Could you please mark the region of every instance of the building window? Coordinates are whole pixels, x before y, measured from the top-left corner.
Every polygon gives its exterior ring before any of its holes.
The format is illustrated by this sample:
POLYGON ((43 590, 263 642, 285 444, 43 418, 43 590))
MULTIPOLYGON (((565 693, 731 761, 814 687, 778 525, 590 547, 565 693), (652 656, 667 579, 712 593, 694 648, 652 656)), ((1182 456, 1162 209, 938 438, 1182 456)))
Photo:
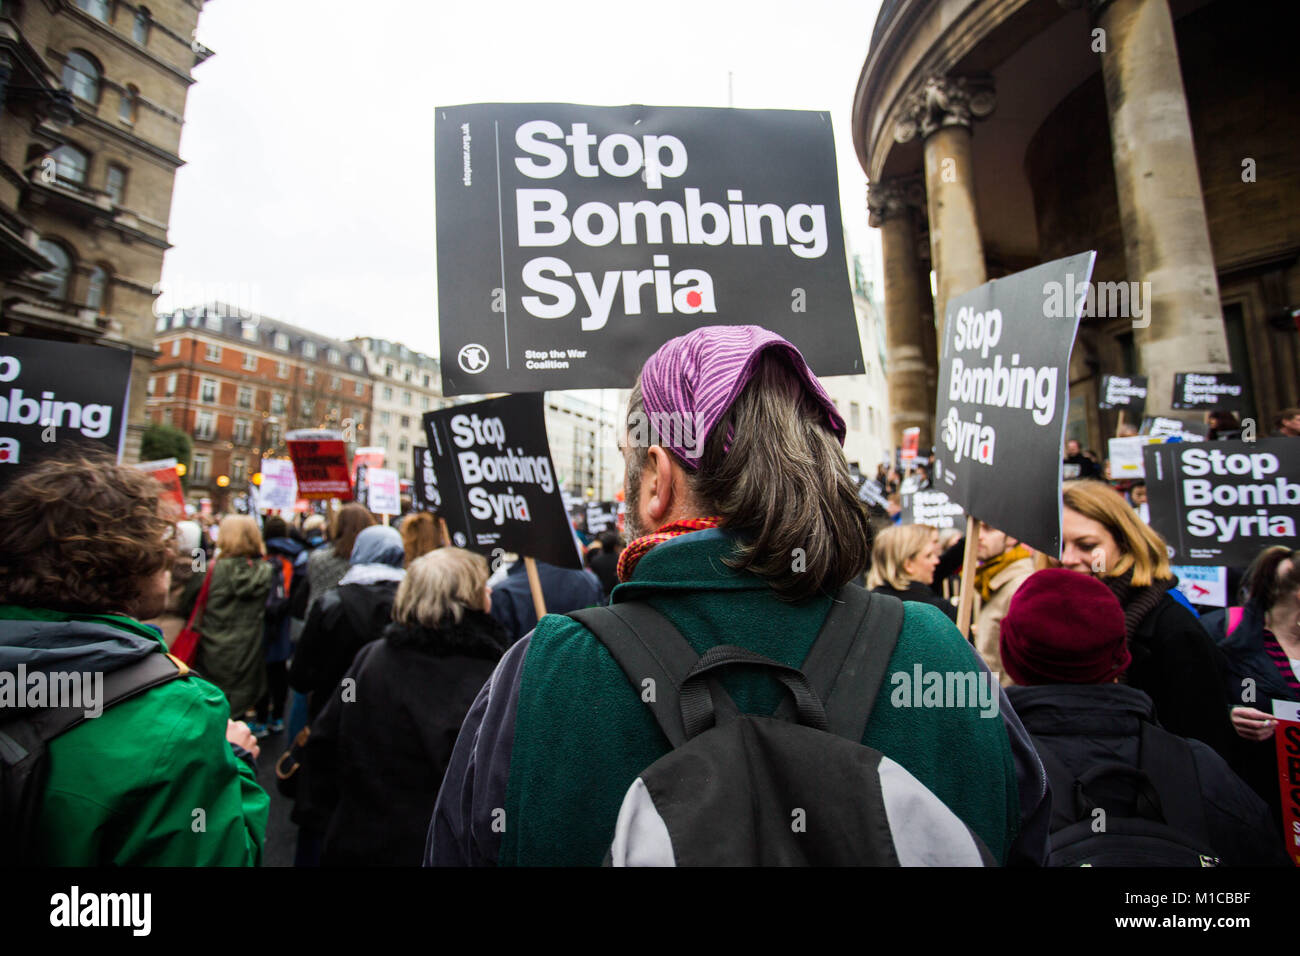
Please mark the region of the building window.
POLYGON ((289 340, 287 334, 280 332, 276 332, 273 337, 273 345, 277 350, 288 351, 289 347, 289 340))
POLYGON ((238 444, 246 444, 249 442, 251 430, 249 421, 241 418, 236 418, 234 424, 234 429, 232 441, 238 444))
POLYGON ((138 44, 142 46, 147 46, 150 32, 150 13, 147 8, 141 7, 136 12, 133 23, 133 40, 138 44))
POLYGON ((208 378, 201 379, 200 400, 206 403, 215 403, 217 400, 218 388, 218 384, 217 380, 208 378))
POLYGON ((170 397, 175 395, 177 389, 178 373, 172 373, 167 376, 166 383, 166 390, 165 395, 170 397))
POLYGON ((431 378, 427 373, 423 377, 423 386, 427 388, 431 387, 431 378))
POLYGON ((233 459, 231 463, 231 479, 233 484, 243 484, 247 479, 247 462, 243 459, 233 459))
POLYGON ((114 203, 119 206, 124 204, 127 173, 125 169, 119 166, 110 164, 107 169, 106 184, 106 191, 114 203))
POLYGON ((383 399, 386 401, 392 401, 393 397, 393 389, 389 386, 385 386, 383 389, 383 399))
POLYGON ((286 399, 284 393, 278 392, 272 393, 271 406, 271 412, 276 415, 284 414, 286 405, 286 399))
POLYGON ((395 366, 391 363, 386 363, 385 366, 385 373, 384 373, 386 377, 395 377, 395 366))
POLYGON ((421 396, 420 406, 422 410, 429 410, 431 407, 431 401, 429 396, 421 396))
POLYGON ((137 109, 139 93, 138 88, 133 85, 129 85, 120 93, 119 110, 119 117, 121 121, 133 125, 136 121, 138 113, 137 109))
POLYGON ((63 86, 80 98, 93 104, 98 104, 101 72, 96 63, 84 52, 73 50, 67 55, 62 75, 63 86))
POLYGON ((379 437, 379 445, 387 450, 389 446, 389 437, 386 433, 382 433, 379 437))
POLYGON ((859 403, 855 402, 850 402, 850 427, 854 430, 860 430, 861 426, 861 411, 859 403))
POLYGON ((207 454, 197 453, 193 456, 190 476, 193 482, 198 483, 202 483, 207 481, 209 476, 209 458, 207 454))
POLYGON ((391 424, 391 413, 387 411, 381 411, 379 414, 381 424, 386 425, 391 424))
POLYGON ((91 271, 87 288, 86 307, 98 311, 103 311, 108 277, 106 270, 96 265, 91 271))
POLYGON ((163 422, 169 425, 173 424, 173 408, 166 408, 163 412, 163 422))
POLYGON ((409 446, 408 439, 404 436, 402 436, 399 441, 399 452, 408 452, 409 446))
POLYGON ((330 383, 330 387, 331 391, 339 391, 341 387, 341 379, 337 376, 331 376, 330 383))
POLYGON ((412 395, 411 391, 403 391, 402 404, 406 406, 411 406, 413 402, 412 395))
POLYGON ((355 371, 359 372, 364 370, 365 366, 364 360, 360 356, 354 355, 349 358, 349 366, 355 371))
POLYGON ((253 406, 253 388, 246 386, 241 386, 238 390, 237 402, 239 407, 245 409, 251 409, 253 406))
POLYGON ((205 360, 212 363, 220 363, 222 356, 222 347, 217 345, 207 344, 205 351, 205 360))
POLYGON ((315 408, 315 402, 309 399, 302 399, 300 407, 302 416, 306 418, 310 418, 314 416, 315 408))
POLYGON ((41 240, 38 244, 38 251, 54 264, 53 268, 37 276, 37 280, 47 287, 47 297, 57 300, 65 300, 68 296, 69 279, 71 272, 71 261, 67 252, 59 244, 46 240, 41 240))
POLYGON ((214 437, 215 431, 215 416, 212 412, 200 411, 196 415, 196 419, 195 438, 202 440, 210 440, 214 437))
POLYGON ((78 148, 65 144, 50 154, 55 164, 55 173, 57 181, 61 183, 74 185, 80 187, 85 185, 89 163, 88 155, 78 148))
POLYGON ((245 371, 256 371, 258 366, 258 357, 253 353, 244 353, 243 362, 242 366, 245 371))
POLYGON ((317 353, 317 348, 315 344, 305 340, 302 345, 302 353, 303 357, 310 360, 315 360, 317 353))
POLYGON ((404 380, 408 383, 412 382, 413 375, 413 371, 409 368, 404 371, 404 380))
POLYGON ((315 370, 311 368, 306 368, 304 374, 304 380, 307 385, 314 385, 315 381, 315 370))
POLYGON ((258 342, 258 333, 257 324, 250 322, 242 322, 240 333, 242 339, 249 342, 258 342))
POLYGON ((364 393, 364 384, 361 380, 354 381, 354 394, 357 396, 362 396, 364 393))
POLYGON ((181 350, 181 339, 175 339, 172 344, 172 353, 173 357, 179 357, 181 350))
POLYGON ((402 415, 400 420, 402 428, 410 428, 410 415, 402 415))
POLYGON ((109 0, 77 0, 77 6, 82 10, 105 23, 109 23, 111 14, 110 4, 109 0))
POLYGON ((277 362, 277 376, 282 379, 287 379, 290 375, 290 368, 287 362, 277 362))
POLYGON ((149 397, 153 397, 155 393, 155 379, 152 375, 147 382, 147 394, 149 397))
POLYGON ((341 358, 340 354, 336 349, 330 348, 327 352, 327 361, 331 364, 339 364, 341 358))

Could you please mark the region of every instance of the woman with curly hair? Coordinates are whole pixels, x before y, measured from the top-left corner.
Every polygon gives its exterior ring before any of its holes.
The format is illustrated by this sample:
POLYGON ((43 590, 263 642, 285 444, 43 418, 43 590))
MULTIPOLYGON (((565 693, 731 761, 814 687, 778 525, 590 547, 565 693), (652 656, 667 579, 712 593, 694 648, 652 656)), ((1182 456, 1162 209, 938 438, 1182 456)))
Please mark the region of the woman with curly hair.
MULTIPOLYGON (((238 758, 232 743, 257 752, 247 726, 229 721, 230 705, 217 687, 180 665, 176 676, 115 704, 47 741, 47 776, 33 825, 20 835, 22 862, 43 866, 254 865, 260 861, 270 803, 250 767, 238 758), (194 807, 206 811, 201 833, 192 827, 194 807)), ((52 686, 56 677, 101 676, 106 684, 133 668, 161 663, 167 649, 158 630, 140 622, 163 611, 175 546, 173 525, 160 513, 158 483, 144 472, 99 455, 47 460, 25 471, 0 494, 0 675, 12 687, 19 672, 44 674, 52 686)), ((13 728, 9 703, 0 698, 0 724, 13 728)), ((9 858, 15 847, 3 846, 0 857, 9 858)))
POLYGON ((264 560, 265 550, 255 519, 250 516, 233 515, 223 518, 219 526, 217 558, 212 569, 208 603, 196 625, 201 635, 194 663, 197 670, 223 690, 230 702, 232 716, 252 711, 249 719, 256 721, 255 707, 267 693, 267 678, 263 651, 264 615, 272 584, 272 567, 264 560))

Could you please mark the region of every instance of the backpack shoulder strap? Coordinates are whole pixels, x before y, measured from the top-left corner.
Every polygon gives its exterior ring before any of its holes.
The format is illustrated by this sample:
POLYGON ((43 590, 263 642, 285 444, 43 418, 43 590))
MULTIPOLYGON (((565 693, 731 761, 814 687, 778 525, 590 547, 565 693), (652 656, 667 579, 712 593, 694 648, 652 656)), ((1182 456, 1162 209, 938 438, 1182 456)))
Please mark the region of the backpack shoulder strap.
POLYGON ((603 607, 593 607, 571 612, 567 615, 591 631, 605 646, 638 693, 645 678, 653 678, 655 689, 654 700, 648 702, 655 719, 674 748, 685 742, 686 738, 680 703, 682 683, 701 658, 669 620, 644 601, 631 601, 603 607))
MULTIPOLYGON (((801 668, 825 708, 830 731, 855 743, 861 742, 901 630, 904 609, 902 601, 889 595, 875 594, 850 583, 839 591, 811 649, 801 668)), ((790 707, 787 701, 777 714, 789 720, 790 707)))
MULTIPOLYGON (((101 706, 103 710, 152 688, 189 673, 189 667, 168 653, 150 653, 139 661, 105 675, 101 706)), ((26 720, 42 741, 48 742, 87 719, 84 708, 63 707, 59 708, 47 708, 15 715, 18 720, 26 720)))
POLYGON ((1205 847, 1212 847, 1202 794, 1192 749, 1188 742, 1151 722, 1143 720, 1141 725, 1139 767, 1149 778, 1157 792, 1166 823, 1194 838, 1205 847))

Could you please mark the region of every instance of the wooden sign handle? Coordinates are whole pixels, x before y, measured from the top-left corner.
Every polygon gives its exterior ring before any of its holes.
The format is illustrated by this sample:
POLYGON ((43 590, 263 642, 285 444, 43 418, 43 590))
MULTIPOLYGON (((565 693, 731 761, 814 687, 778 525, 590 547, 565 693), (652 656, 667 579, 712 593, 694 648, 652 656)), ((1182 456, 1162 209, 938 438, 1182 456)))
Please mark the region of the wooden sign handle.
POLYGON ((547 613, 545 603, 535 559, 531 557, 524 557, 524 561, 536 614, 539 621, 547 613))
POLYGON ((969 639, 974 593, 974 580, 977 562, 978 536, 978 522, 974 517, 968 514, 957 617, 957 626, 963 637, 969 639))

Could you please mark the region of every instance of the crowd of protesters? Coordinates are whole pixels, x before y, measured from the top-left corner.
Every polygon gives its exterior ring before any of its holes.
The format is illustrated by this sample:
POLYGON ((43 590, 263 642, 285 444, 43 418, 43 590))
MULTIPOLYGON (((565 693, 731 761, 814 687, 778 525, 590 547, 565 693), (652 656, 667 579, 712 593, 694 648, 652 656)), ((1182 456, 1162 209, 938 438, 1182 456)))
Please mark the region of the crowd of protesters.
MULTIPOLYGON (((52 458, 28 470, 0 493, 0 675, 63 670, 132 674, 143 664, 174 670, 48 741, 49 769, 23 850, 29 863, 90 865, 259 865, 265 842, 269 798, 256 782, 255 761, 274 759, 279 787, 294 799, 298 865, 554 865, 707 860, 790 861, 720 835, 708 853, 651 839, 663 825, 642 781, 683 742, 606 638, 605 626, 629 627, 673 675, 668 637, 692 659, 724 650, 749 666, 708 681, 708 719, 724 730, 740 714, 781 714, 781 686, 764 669, 810 672, 822 642, 855 640, 842 607, 897 630, 884 674, 969 673, 990 681, 995 721, 968 706, 908 706, 888 678, 863 701, 830 695, 814 706, 787 680, 801 720, 824 704, 832 732, 847 710, 862 710, 850 743, 880 752, 880 792, 910 787, 909 815, 890 816, 893 862, 1038 866, 1096 862, 1247 865, 1285 864, 1271 702, 1300 700, 1300 551, 1270 547, 1245 569, 1226 609, 1195 608, 1179 593, 1164 541, 1149 527, 1144 485, 1108 482, 1108 464, 1072 440, 1063 450, 1062 553, 1048 556, 979 521, 969 638, 955 627, 964 540, 960 532, 901 522, 899 495, 929 487, 933 459, 881 465, 875 477, 890 507, 872 516, 842 453, 845 424, 794 346, 754 326, 701 329, 666 343, 642 368, 628 415, 689 415, 706 439, 692 448, 663 439, 626 448, 625 527, 578 538, 582 569, 535 564, 547 613, 540 619, 526 561, 454 548, 436 515, 412 512, 390 528, 358 503, 312 515, 172 520, 151 477, 103 456, 52 458), (1090 826, 1095 807, 1143 821, 1146 857, 1090 826), (189 665, 166 653, 189 629, 201 635, 189 665), (206 827, 192 828, 191 807, 205 808, 206 827)), ((1300 436, 1300 410, 1283 410, 1275 434, 1300 436)), ((1210 439, 1239 436, 1241 422, 1216 417, 1210 439)), ((672 677, 687 714, 690 674, 672 677)), ((843 805, 834 810, 859 825, 868 811, 843 805)))

